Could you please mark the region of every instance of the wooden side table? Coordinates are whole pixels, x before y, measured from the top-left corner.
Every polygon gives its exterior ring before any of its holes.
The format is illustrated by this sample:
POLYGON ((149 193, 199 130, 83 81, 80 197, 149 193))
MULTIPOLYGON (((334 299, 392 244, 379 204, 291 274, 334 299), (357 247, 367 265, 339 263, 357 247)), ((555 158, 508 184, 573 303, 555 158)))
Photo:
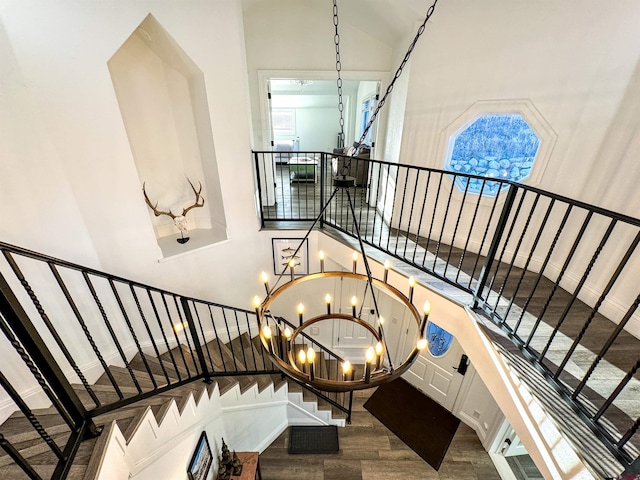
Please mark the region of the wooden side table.
POLYGON ((231 476, 231 480, 262 480, 259 463, 259 452, 235 452, 243 466, 242 472, 240 476, 231 476))

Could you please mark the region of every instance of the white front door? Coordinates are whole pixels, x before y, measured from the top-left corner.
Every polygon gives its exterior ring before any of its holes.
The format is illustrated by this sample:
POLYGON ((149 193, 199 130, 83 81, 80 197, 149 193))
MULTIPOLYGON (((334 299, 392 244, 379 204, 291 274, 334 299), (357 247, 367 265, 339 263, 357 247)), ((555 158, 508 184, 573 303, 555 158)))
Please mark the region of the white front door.
POLYGON ((459 365, 463 352, 458 342, 454 339, 453 343, 447 352, 440 357, 434 357, 427 348, 421 351, 410 370, 403 375, 404 379, 451 411, 461 387, 464 376, 458 373, 456 369, 459 365))

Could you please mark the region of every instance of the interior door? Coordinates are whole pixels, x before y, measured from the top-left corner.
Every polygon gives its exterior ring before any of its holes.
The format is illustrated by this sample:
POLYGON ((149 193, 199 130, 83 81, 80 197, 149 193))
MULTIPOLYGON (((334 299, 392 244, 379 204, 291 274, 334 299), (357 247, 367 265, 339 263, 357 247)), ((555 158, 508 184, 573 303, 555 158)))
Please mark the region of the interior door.
POLYGON ((435 400, 450 411, 452 410, 464 378, 457 370, 464 352, 455 338, 449 349, 441 357, 434 357, 427 348, 421 351, 411 368, 403 377, 417 388, 435 400))
MULTIPOLYGON (((363 291, 358 291, 358 282, 345 281, 342 277, 339 282, 336 282, 334 294, 342 313, 350 313, 351 305, 351 298, 354 296, 359 299, 357 309, 361 319, 366 322, 372 325, 375 320, 374 315, 371 315, 370 296, 365 296, 363 291)), ((336 320, 334 330, 334 348, 341 349, 355 349, 361 352, 368 347, 372 345, 372 336, 366 329, 353 322, 336 320)))
MULTIPOLYGON (((265 181, 263 187, 265 198, 262 199, 264 205, 273 206, 277 201, 277 196, 276 167, 275 156, 272 154, 265 154, 263 160, 261 168, 265 169, 263 174, 265 181), (269 178, 269 182, 265 180, 269 178)), ((272 103, 271 82, 268 78, 266 81, 267 101, 268 114, 266 119, 269 138, 268 139, 270 145, 269 149, 274 151, 274 140, 273 123, 271 118, 272 114, 272 103)))

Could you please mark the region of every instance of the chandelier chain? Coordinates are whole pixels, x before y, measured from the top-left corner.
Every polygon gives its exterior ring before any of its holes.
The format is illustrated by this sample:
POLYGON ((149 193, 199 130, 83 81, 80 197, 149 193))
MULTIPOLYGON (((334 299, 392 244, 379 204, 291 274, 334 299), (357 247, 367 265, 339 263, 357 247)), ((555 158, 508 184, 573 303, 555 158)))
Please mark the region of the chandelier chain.
POLYGON ((334 40, 336 56, 337 87, 338 95, 338 108, 340 117, 339 121, 340 131, 340 137, 341 143, 344 147, 345 136, 344 131, 344 116, 343 112, 344 110, 342 90, 341 65, 340 50, 340 36, 338 30, 338 26, 339 22, 337 0, 333 0, 333 20, 335 31, 334 36, 334 40))
POLYGON ((380 110, 384 105, 388 97, 391 93, 397 80, 401 75, 419 39, 425 31, 427 22, 433 14, 438 0, 434 0, 433 4, 429 8, 423 22, 418 29, 416 34, 407 51, 393 78, 381 100, 377 104, 376 108, 370 118, 369 121, 362 134, 358 144, 362 144, 366 138, 368 133, 377 117, 380 110))

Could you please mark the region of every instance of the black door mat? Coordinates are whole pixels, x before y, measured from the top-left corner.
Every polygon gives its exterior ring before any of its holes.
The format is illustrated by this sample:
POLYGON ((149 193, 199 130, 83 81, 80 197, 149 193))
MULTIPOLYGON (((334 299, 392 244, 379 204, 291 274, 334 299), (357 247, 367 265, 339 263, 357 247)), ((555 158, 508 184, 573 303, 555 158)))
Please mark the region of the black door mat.
POLYGON ((363 406, 407 445, 436 470, 438 470, 458 427, 460 420, 436 402, 422 393, 400 377, 392 382, 380 386, 363 406))
POLYGON ((339 450, 339 443, 337 426, 291 426, 289 429, 288 454, 326 454, 337 453, 339 450))

